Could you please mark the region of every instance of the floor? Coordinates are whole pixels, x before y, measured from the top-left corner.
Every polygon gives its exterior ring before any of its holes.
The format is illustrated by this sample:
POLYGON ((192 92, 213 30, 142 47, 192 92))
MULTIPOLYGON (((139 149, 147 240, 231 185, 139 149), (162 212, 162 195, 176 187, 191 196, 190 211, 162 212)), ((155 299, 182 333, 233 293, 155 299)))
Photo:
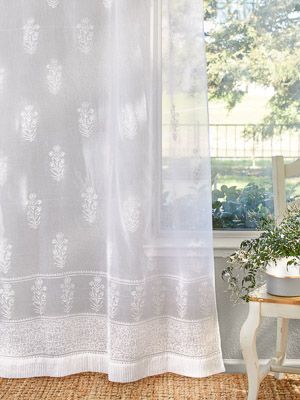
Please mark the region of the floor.
MULTIPOLYGON (((111 400, 217 400, 246 400, 247 382, 245 375, 239 374, 222 374, 203 379, 193 379, 171 374, 165 374, 152 377, 137 382, 126 384, 108 382, 106 374, 85 373, 61 378, 4 379, 0 379, 0 400, 7 400, 111 400)), ((260 391, 259 400, 296 400, 300 400, 300 376, 290 375, 280 382, 269 376, 263 381, 260 391)))

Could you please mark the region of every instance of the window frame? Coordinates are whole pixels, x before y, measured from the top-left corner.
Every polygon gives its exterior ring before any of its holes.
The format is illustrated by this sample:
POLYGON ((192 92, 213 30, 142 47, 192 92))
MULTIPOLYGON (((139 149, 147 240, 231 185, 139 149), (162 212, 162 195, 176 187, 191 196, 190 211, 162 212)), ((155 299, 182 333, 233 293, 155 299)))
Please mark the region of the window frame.
POLYGON ((236 250, 238 249, 242 241, 251 239, 259 237, 261 231, 225 230, 213 230, 213 242, 214 256, 217 257, 225 258, 232 254, 236 250))

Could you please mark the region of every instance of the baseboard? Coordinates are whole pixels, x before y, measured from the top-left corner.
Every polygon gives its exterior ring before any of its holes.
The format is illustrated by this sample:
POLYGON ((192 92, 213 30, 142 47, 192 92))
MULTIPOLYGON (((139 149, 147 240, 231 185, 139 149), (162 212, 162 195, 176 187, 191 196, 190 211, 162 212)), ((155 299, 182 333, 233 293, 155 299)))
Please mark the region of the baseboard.
MULTIPOLYGON (((245 373, 246 371, 244 361, 241 359, 224 359, 224 361, 225 369, 226 373, 245 373)), ((287 365, 292 365, 298 367, 300 367, 300 359, 287 359, 284 364, 287 365)), ((266 365, 269 361, 269 359, 261 359, 260 362, 261 365, 266 365)))

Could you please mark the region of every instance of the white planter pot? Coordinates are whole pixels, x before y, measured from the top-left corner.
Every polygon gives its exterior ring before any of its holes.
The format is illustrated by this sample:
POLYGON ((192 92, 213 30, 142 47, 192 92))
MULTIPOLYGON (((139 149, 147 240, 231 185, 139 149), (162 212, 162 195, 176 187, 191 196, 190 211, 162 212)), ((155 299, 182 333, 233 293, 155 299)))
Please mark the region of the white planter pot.
POLYGON ((293 266, 287 266, 288 258, 284 258, 277 261, 277 264, 272 264, 268 266, 266 273, 267 293, 278 296, 300 296, 300 265, 293 266))

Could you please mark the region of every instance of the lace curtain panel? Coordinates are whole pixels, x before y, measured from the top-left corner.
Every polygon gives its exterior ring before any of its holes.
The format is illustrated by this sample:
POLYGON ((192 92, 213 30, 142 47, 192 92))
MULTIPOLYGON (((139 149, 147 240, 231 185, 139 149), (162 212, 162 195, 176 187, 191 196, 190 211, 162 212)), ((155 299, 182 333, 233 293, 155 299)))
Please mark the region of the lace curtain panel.
POLYGON ((223 371, 215 297, 212 242, 209 153, 203 23, 203 12, 200 0, 0 0, 0 377, 58 376, 87 371, 106 372, 111 380, 124 382, 167 371, 190 376, 205 376, 223 371))

